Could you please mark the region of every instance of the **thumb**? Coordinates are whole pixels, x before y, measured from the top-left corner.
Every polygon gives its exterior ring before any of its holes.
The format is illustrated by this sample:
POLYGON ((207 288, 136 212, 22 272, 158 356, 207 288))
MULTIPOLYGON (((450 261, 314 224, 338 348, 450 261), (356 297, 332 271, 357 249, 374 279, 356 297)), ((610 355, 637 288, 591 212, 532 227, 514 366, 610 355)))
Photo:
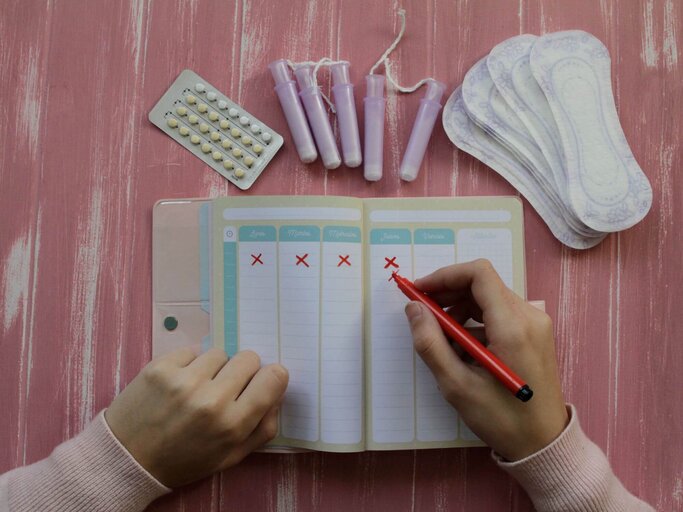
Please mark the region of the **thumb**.
POLYGON ((457 400, 467 388, 472 376, 472 372, 451 347, 438 322, 432 313, 421 303, 413 301, 406 305, 405 312, 410 324, 415 349, 434 375, 442 392, 448 400, 457 400))

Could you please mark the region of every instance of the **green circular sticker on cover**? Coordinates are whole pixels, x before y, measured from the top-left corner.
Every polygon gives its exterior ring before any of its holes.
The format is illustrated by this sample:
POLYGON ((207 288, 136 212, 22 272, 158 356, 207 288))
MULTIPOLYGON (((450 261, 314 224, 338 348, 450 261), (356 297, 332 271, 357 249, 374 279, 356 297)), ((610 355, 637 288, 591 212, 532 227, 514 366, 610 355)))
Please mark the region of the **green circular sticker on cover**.
POLYGON ((164 320, 164 326, 168 331, 172 331, 176 329, 178 325, 178 320, 173 316, 167 316, 164 320))

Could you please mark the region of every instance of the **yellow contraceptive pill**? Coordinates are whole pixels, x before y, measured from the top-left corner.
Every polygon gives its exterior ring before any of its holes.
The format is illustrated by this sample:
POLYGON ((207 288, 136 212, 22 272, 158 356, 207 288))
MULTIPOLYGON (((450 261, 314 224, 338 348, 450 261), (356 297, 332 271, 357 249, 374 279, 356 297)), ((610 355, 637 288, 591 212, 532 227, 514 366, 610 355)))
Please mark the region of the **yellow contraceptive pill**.
POLYGON ((179 131, 180 135, 185 136, 189 135, 190 131, 186 126, 181 126, 179 129, 179 131))
POLYGON ((200 143, 201 139, 198 135, 194 134, 193 134, 190 139, 191 142, 196 145, 200 143))
POLYGON ((213 142, 221 140, 220 139, 220 135, 218 132, 214 131, 210 133, 210 137, 213 142))
POLYGON ((221 160, 222 158, 222 153, 219 151, 214 151, 212 154, 212 158, 217 161, 221 160))
POLYGON ((172 128, 176 128, 178 126, 178 122, 177 119, 173 118, 169 118, 167 121, 167 125, 172 128))
POLYGON ((226 130, 230 127, 230 123, 226 120, 224 119, 219 122, 219 127, 224 130, 226 130))
POLYGON ((227 159, 223 161, 223 166, 224 168, 229 170, 233 168, 234 167, 234 163, 231 160, 227 159))
POLYGON ((221 146, 225 149, 229 149, 232 148, 232 143, 230 140, 226 139, 225 139, 221 142, 221 146))
POLYGON ((200 103, 199 105, 198 103, 197 110, 201 113, 206 113, 208 109, 208 106, 204 103, 200 103))
POLYGON ((188 121, 192 124, 196 124, 199 122, 199 118, 197 115, 193 114, 192 114, 188 117, 188 121))
POLYGON ((207 143, 203 143, 201 147, 202 152, 207 153, 209 153, 211 150, 212 149, 211 144, 207 143))

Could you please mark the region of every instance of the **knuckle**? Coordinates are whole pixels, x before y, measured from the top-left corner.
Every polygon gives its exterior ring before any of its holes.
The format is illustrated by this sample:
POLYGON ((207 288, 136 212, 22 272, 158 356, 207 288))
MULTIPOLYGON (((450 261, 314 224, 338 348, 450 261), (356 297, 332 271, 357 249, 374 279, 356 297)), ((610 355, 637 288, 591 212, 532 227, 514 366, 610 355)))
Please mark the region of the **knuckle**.
POLYGON ((490 260, 484 258, 481 258, 474 260, 473 265, 475 269, 480 272, 485 273, 495 272, 494 268, 490 260))
POLYGON ((173 398, 181 399, 186 396, 189 388, 188 384, 185 380, 177 379, 169 382, 166 387, 169 395, 173 398))
POLYGON ((525 341, 529 339, 529 331, 527 321, 520 320, 509 324, 507 331, 507 336, 508 344, 516 346, 522 345, 525 341))
POLYGON ((436 341, 434 337, 429 335, 425 333, 418 333, 414 335, 414 347, 417 353, 423 358, 428 358, 434 350, 435 344, 436 341))
POLYGON ((266 371, 276 383, 278 387, 284 389, 288 386, 289 375, 288 370, 283 366, 279 364, 273 364, 264 368, 263 371, 266 371))
POLYGON ((244 441, 248 435, 243 421, 238 417, 233 414, 227 416, 223 422, 222 427, 224 437, 227 442, 232 444, 244 441))
POLYGON ((142 375, 147 382, 151 384, 156 386, 161 385, 165 385, 169 379, 168 372, 160 363, 156 362, 152 362, 147 365, 142 371, 142 375))
POLYGON ((197 399, 193 403, 193 408, 195 415, 204 420, 211 420, 220 414, 221 406, 220 400, 216 397, 208 395, 197 399))
POLYGON ((164 387, 170 396, 170 397, 180 401, 188 399, 193 392, 198 388, 200 381, 194 373, 183 372, 179 372, 172 378, 170 378, 165 382, 164 387))
POLYGON ((245 358, 245 361, 258 368, 261 363, 259 355, 255 352, 251 350, 244 350, 239 353, 241 358, 245 358))
POLYGON ((214 347, 208 350, 207 353, 212 359, 222 360, 223 362, 227 362, 228 358, 227 354, 223 349, 214 347))
POLYGON ((455 406, 460 400, 462 392, 462 387, 453 379, 448 379, 443 382, 439 382, 439 388, 441 393, 444 397, 451 405, 455 406))
POLYGON ((263 424, 263 433, 266 438, 269 441, 273 439, 277 436, 278 431, 278 427, 277 418, 273 417, 263 424))
POLYGON ((542 311, 538 310, 533 312, 535 322, 539 331, 543 334, 552 334, 553 328, 553 323, 551 317, 546 313, 542 311))

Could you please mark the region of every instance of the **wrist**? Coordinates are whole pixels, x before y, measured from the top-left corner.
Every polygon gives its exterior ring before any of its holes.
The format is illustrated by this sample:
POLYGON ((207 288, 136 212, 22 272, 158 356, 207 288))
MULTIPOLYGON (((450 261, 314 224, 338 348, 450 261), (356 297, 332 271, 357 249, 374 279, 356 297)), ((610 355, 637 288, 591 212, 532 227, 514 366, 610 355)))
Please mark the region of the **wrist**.
POLYGON ((79 435, 57 447, 49 457, 30 466, 20 468, 11 473, 8 482, 10 493, 10 508, 20 510, 48 510, 61 507, 60 510, 90 510, 94 512, 124 510, 141 510, 155 499, 170 491, 138 464, 112 433, 101 412, 79 435))
POLYGON ((568 405, 569 423, 562 433, 547 446, 523 459, 513 462, 507 462, 498 454, 494 452, 492 456, 499 466, 514 477, 526 491, 537 509, 551 511, 582 510, 630 510, 625 500, 634 499, 623 488, 612 472, 606 458, 598 446, 588 439, 581 429, 574 407, 568 405))
POLYGON ((496 451, 500 455, 508 462, 514 462, 523 460, 543 450, 557 440, 567 429, 571 420, 566 406, 562 405, 557 412, 529 425, 524 433, 524 437, 523 441, 496 451))

